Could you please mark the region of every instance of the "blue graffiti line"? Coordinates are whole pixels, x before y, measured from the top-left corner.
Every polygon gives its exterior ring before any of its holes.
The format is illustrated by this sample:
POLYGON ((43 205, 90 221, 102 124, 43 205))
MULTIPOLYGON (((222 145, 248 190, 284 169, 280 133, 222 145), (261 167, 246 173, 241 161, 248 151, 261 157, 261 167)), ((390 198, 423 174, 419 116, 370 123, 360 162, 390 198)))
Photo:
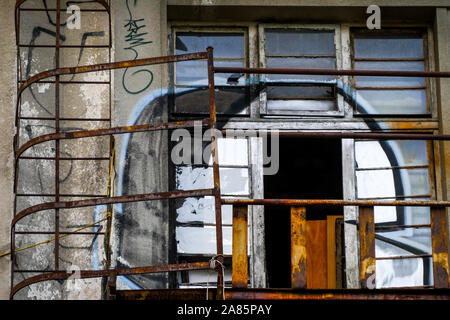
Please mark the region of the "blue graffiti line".
MULTIPOLYGON (((134 17, 129 4, 129 0, 125 0, 127 9, 129 14, 129 17, 124 26, 126 29, 127 33, 125 37, 125 42, 128 46, 123 49, 133 51, 134 55, 133 61, 134 60, 138 59, 139 55, 137 48, 142 46, 147 45, 152 43, 152 41, 146 41, 145 36, 147 36, 149 32, 144 32, 144 28, 146 28, 143 18, 139 19, 134 17)), ((145 83, 143 88, 136 90, 130 89, 126 82, 128 71, 128 67, 124 72, 122 78, 122 83, 123 87, 127 93, 132 94, 138 94, 144 91, 149 88, 153 81, 153 74, 150 70, 146 69, 141 69, 133 72, 131 76, 134 76, 140 73, 147 73, 149 77, 148 81, 145 83)), ((133 5, 135 8, 137 4, 137 0, 135 0, 133 5)))

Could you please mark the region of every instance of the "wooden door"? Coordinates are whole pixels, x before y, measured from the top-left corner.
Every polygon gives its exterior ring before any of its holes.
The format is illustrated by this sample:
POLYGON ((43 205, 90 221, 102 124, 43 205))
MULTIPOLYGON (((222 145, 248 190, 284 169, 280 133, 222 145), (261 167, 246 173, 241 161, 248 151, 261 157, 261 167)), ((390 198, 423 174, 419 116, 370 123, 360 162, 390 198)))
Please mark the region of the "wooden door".
POLYGON ((306 252, 307 252, 306 267, 307 289, 332 289, 336 288, 336 277, 337 273, 336 270, 339 265, 339 260, 341 255, 339 251, 339 241, 336 236, 337 232, 336 220, 343 217, 341 215, 329 216, 325 219, 319 220, 306 220, 306 252))

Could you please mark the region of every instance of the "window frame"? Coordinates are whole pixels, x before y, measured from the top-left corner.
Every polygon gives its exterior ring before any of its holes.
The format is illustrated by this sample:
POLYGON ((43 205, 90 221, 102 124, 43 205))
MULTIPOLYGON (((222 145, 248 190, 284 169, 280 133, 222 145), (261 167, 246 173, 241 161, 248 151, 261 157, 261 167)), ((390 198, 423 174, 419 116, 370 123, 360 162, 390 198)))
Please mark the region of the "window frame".
MULTIPOLYGON (((248 26, 237 25, 237 26, 214 24, 216 25, 199 25, 195 24, 191 25, 183 24, 174 24, 169 26, 170 30, 169 45, 169 51, 172 54, 176 54, 176 41, 177 33, 231 33, 242 33, 244 40, 244 67, 248 67, 250 50, 249 45, 249 30, 248 26)), ((200 112, 181 112, 176 110, 175 100, 176 96, 176 88, 185 86, 187 85, 178 85, 176 82, 176 63, 169 64, 169 73, 168 82, 171 94, 169 96, 168 102, 169 118, 179 118, 188 117, 203 118, 208 117, 209 113, 208 109, 204 113, 200 112)), ((250 117, 251 111, 250 107, 251 103, 250 98, 251 94, 246 82, 244 86, 246 98, 246 107, 240 114, 232 113, 217 113, 217 118, 250 117)), ((232 61, 235 59, 221 58, 214 57, 214 61, 220 60, 232 61)), ((248 75, 245 75, 245 83, 248 77, 248 75)), ((200 61, 207 61, 206 60, 197 60, 200 61)))
MULTIPOLYGON (((424 71, 430 70, 431 66, 431 61, 429 43, 429 30, 425 27, 400 27, 388 27, 378 30, 377 29, 371 30, 360 27, 350 27, 350 57, 351 67, 354 71, 357 60, 368 62, 371 61, 381 61, 374 58, 365 58, 355 59, 355 34, 380 35, 411 34, 422 35, 422 43, 423 59, 393 59, 386 58, 386 61, 404 62, 413 61, 423 61, 424 67, 424 71)), ((424 78, 424 84, 423 89, 425 93, 425 113, 415 114, 414 113, 392 114, 385 113, 381 114, 359 113, 355 104, 351 105, 353 112, 353 117, 356 118, 366 117, 373 118, 431 118, 433 115, 433 102, 432 83, 430 78, 424 78)), ((351 77, 352 87, 356 95, 358 89, 357 85, 356 76, 351 77)), ((383 88, 383 90, 393 90, 389 87, 383 88)), ((377 89, 369 89, 375 91, 377 89)), ((409 90, 415 90, 413 88, 409 90)))
MULTIPOLYGON (((340 25, 336 24, 288 24, 258 24, 259 48, 259 63, 260 67, 265 68, 267 67, 266 61, 265 44, 265 29, 296 29, 324 31, 334 31, 335 61, 336 59, 336 70, 342 69, 342 54, 341 32, 340 25)), ((275 110, 269 111, 267 107, 267 93, 266 89, 260 90, 260 113, 262 117, 285 117, 294 118, 298 116, 325 117, 344 117, 344 98, 342 95, 336 94, 336 110, 321 111, 307 110, 290 111, 280 110, 275 110)), ((342 81, 341 77, 336 76, 336 80, 342 81)))
MULTIPOLYGON (((406 216, 404 210, 398 211, 396 206, 396 221, 383 222, 375 223, 375 239, 392 245, 409 252, 412 256, 424 254, 428 254, 428 252, 416 247, 411 246, 408 242, 402 241, 379 234, 379 232, 387 233, 402 230, 412 235, 413 230, 420 229, 430 229, 432 226, 423 226, 416 228, 395 228, 398 226, 405 225, 403 226, 415 225, 414 221, 409 221, 406 216), (386 228, 382 229, 377 231, 376 228, 386 228)), ((425 148, 427 163, 426 168, 428 172, 429 196, 429 200, 434 200, 437 198, 436 185, 436 168, 435 161, 437 155, 432 141, 426 141, 425 148)), ((352 157, 354 161, 353 168, 353 194, 356 200, 361 200, 358 198, 357 179, 356 175, 358 170, 356 166, 356 142, 363 141, 368 141, 383 142, 379 140, 353 139, 351 141, 352 148, 349 149, 353 152, 352 157)), ((430 286, 430 268, 432 271, 432 261, 431 257, 416 257, 423 262, 423 284, 425 287, 430 286)), ((415 165, 405 165, 403 166, 406 170, 410 169, 414 169, 415 165)), ((394 286, 379 287, 376 289, 393 288, 397 288, 394 286)), ((392 260, 386 257, 377 257, 375 258, 380 258, 388 261, 392 260)), ((412 197, 404 197, 406 200, 413 200, 414 196, 412 197)), ((404 200, 403 197, 394 199, 391 200, 404 200)), ((396 141, 394 139, 386 141, 396 141)), ((382 198, 381 200, 389 199, 387 198, 382 198)), ((431 132, 425 132, 431 134, 431 132)), ((374 170, 373 168, 368 170, 374 170)), ((376 261, 382 261, 377 259, 376 261)), ((431 282, 433 281, 431 277, 431 282)))
MULTIPOLYGON (((420 195, 406 195, 394 197, 383 197, 379 198, 375 197, 363 198, 358 198, 357 179, 356 175, 358 171, 367 171, 388 170, 389 167, 392 170, 412 170, 417 169, 418 166, 422 167, 422 165, 410 165, 392 166, 384 168, 356 168, 356 143, 359 142, 372 141, 379 142, 382 149, 381 140, 353 139, 353 148, 352 152, 355 154, 354 159, 354 179, 355 183, 354 188, 354 195, 356 200, 412 200, 415 198, 421 198, 420 195)), ((429 194, 424 196, 428 196, 430 201, 436 199, 435 176, 435 154, 433 145, 431 141, 426 141, 425 148, 427 161, 427 165, 423 165, 423 169, 427 169, 428 174, 429 194)), ((404 211, 396 212, 396 220, 394 221, 376 223, 376 227, 381 227, 403 225, 408 225, 412 223, 406 219, 404 211)), ((386 141, 396 141, 394 139, 386 141)))

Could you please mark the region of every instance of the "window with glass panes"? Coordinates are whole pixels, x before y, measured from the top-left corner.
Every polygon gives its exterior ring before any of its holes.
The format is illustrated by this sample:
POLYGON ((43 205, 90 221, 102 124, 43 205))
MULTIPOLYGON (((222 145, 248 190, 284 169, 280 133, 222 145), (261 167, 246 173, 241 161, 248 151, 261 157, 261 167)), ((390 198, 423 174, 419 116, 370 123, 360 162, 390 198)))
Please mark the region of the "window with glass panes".
MULTIPOLYGON (((214 66, 219 67, 246 67, 246 33, 242 31, 227 31, 223 30, 217 31, 174 31, 174 38, 175 54, 181 54, 203 52, 210 46, 214 48, 214 66)), ((172 109, 174 114, 209 114, 207 60, 194 60, 176 63, 173 82, 174 94, 174 100, 172 109)), ((218 114, 248 114, 248 98, 245 75, 224 74, 216 73, 215 78, 215 91, 216 109, 218 114)))
MULTIPOLYGON (((426 141, 398 140, 377 141, 362 140, 355 141, 356 195, 358 200, 429 200, 433 198, 431 185, 432 168, 429 163, 430 147, 426 141)), ((376 206, 374 211, 375 225, 375 250, 377 275, 376 280, 376 287, 403 287, 426 286, 432 285, 430 211, 429 207, 400 207, 376 206)))
MULTIPOLYGON (((413 71, 426 71, 425 39, 424 32, 420 31, 393 30, 389 32, 369 32, 365 30, 352 32, 353 50, 353 68, 357 70, 390 70, 413 71)), ((356 114, 382 115, 421 115, 429 113, 427 97, 427 81, 422 77, 377 77, 361 76, 354 79, 354 88, 356 92, 356 114)))
MULTIPOLYGON (((286 27, 266 27, 261 29, 264 45, 262 49, 262 66, 270 68, 328 69, 337 69, 336 44, 336 28, 323 29, 286 27)), ((271 115, 296 115, 300 114, 323 115, 335 115, 339 110, 336 84, 338 83, 335 76, 288 75, 278 74, 270 74, 262 78, 261 82, 265 89, 265 98, 264 113, 271 115)))

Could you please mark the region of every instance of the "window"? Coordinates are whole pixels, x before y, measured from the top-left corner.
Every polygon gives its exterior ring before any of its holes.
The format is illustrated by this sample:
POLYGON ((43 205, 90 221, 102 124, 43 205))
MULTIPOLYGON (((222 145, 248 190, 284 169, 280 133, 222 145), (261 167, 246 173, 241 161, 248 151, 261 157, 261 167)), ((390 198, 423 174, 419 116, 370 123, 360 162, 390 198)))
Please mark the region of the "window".
MULTIPOLYGON (((214 197, 204 197, 200 198, 192 198, 180 199, 176 201, 176 230, 177 254, 179 262, 188 261, 200 261, 204 259, 209 259, 216 254, 216 234, 214 197)), ((218 138, 218 145, 219 172, 222 198, 250 198, 250 177, 248 139, 218 138)), ((175 170, 176 190, 191 190, 213 188, 213 180, 212 157, 208 162, 201 165, 178 165, 175 170)), ((230 258, 232 249, 232 206, 223 204, 222 209, 223 241, 225 260, 225 279, 228 285, 231 280, 230 258)), ((196 286, 205 287, 208 283, 212 284, 216 279, 212 271, 208 282, 208 271, 191 271, 187 273, 180 274, 178 281, 180 288, 196 286)), ((249 243, 251 244, 251 232, 249 232, 249 243)))
MULTIPOLYGON (((376 235, 375 248, 377 274, 376 287, 420 286, 430 285, 432 281, 431 266, 431 255, 430 209, 426 207, 383 207, 377 206, 375 210, 376 235), (399 259, 398 256, 408 256, 404 259, 399 259)), ((430 167, 428 159, 428 147, 426 141, 372 141, 355 141, 357 199, 408 200, 427 200, 431 199, 430 167)))
MULTIPOLYGON (((380 131, 401 130, 408 127, 395 124, 399 119, 389 119, 384 123, 366 116, 429 116, 427 80, 419 77, 352 77, 293 75, 216 74, 216 101, 220 115, 246 115, 252 119, 229 118, 226 127, 252 129, 259 125, 261 129, 280 128, 287 130, 369 130, 380 131), (331 117, 325 125, 316 120, 321 117, 331 117), (304 117, 309 117, 307 121, 296 120, 304 117)), ((386 70, 427 71, 427 50, 424 31, 414 29, 379 31, 354 29, 346 26, 328 25, 273 25, 249 22, 245 27, 191 27, 173 26, 173 54, 204 51, 207 46, 214 46, 214 62, 216 66, 241 66, 277 68, 386 70)), ((381 141, 357 140, 346 143, 341 152, 344 157, 347 152, 356 158, 355 181, 356 188, 347 188, 344 181, 353 173, 353 163, 343 163, 343 197, 364 200, 427 200, 434 199, 432 147, 426 141, 381 141)), ((432 273, 430 223, 430 209, 425 207, 389 207, 375 206, 377 287, 422 286, 433 285, 432 273)), ((187 199, 178 203, 176 211, 178 250, 179 258, 185 259, 189 256, 210 255, 215 252, 213 200, 206 197, 201 199, 187 199)), ((172 82, 175 93, 174 113, 181 117, 208 113, 206 61, 177 63, 172 74, 172 82)), ((256 169, 247 170, 248 163, 240 163, 237 158, 231 163, 219 163, 223 197, 254 197, 254 189, 263 189, 263 193, 273 188, 278 191, 277 184, 265 183, 264 189, 252 180, 259 175, 256 169)), ((205 163, 200 166, 177 166, 175 175, 177 187, 197 189, 212 187, 212 169, 205 163)), ((223 141, 228 156, 256 156, 244 152, 237 140, 223 141)), ((231 234, 231 208, 224 208, 224 245, 231 234)), ((191 285, 201 282, 200 272, 195 280, 184 277, 179 285, 191 285)), ((272 224, 265 221, 264 230, 254 222, 253 237, 260 229, 267 234, 272 224)), ((346 251, 350 260, 355 259, 351 244, 346 251)), ((256 252, 252 251, 250 261, 259 259, 256 252)), ((353 208, 344 208, 344 214, 353 214, 353 208)), ((293 197, 299 198, 299 189, 295 187, 293 197)), ((287 194, 282 192, 277 198, 285 198, 287 194)), ((330 181, 330 176, 317 181, 330 181)), ((279 253, 278 247, 274 245, 273 252, 279 253)), ((419 129, 429 132, 430 126, 419 129)), ((292 165, 299 165, 291 159, 292 165)), ((266 259, 267 249, 262 260, 266 259)))
MULTIPOLYGON (((425 62, 424 33, 417 31, 408 32, 404 30, 398 32, 384 33, 361 31, 352 33, 353 45, 353 68, 359 70, 386 70, 425 71, 425 62)), ((356 103, 356 112, 360 114, 383 115, 413 115, 424 114, 428 113, 427 98, 427 86, 424 78, 390 77, 355 77, 356 103)))
MULTIPOLYGON (((261 63, 263 67, 275 68, 336 69, 338 64, 336 53, 336 43, 335 38, 338 30, 334 28, 301 28, 273 27, 267 26, 260 29, 261 36, 264 40, 261 63)), ((337 81, 335 76, 285 75, 273 74, 260 79, 265 89, 263 107, 263 113, 270 115, 335 115, 340 114, 336 87, 337 81)))
MULTIPOLYGON (((174 35, 175 54, 182 54, 200 52, 204 52, 208 46, 212 46, 214 50, 214 65, 225 67, 246 67, 246 35, 244 31, 229 31, 225 30, 215 31, 210 29, 206 31, 193 31, 175 30, 174 35)), ((197 60, 176 63, 175 69, 174 86, 175 94, 173 110, 174 114, 209 114, 208 85, 207 64, 206 60, 197 60)), ((248 114, 248 107, 246 81, 246 76, 227 74, 215 74, 216 108, 218 114, 248 114)))

